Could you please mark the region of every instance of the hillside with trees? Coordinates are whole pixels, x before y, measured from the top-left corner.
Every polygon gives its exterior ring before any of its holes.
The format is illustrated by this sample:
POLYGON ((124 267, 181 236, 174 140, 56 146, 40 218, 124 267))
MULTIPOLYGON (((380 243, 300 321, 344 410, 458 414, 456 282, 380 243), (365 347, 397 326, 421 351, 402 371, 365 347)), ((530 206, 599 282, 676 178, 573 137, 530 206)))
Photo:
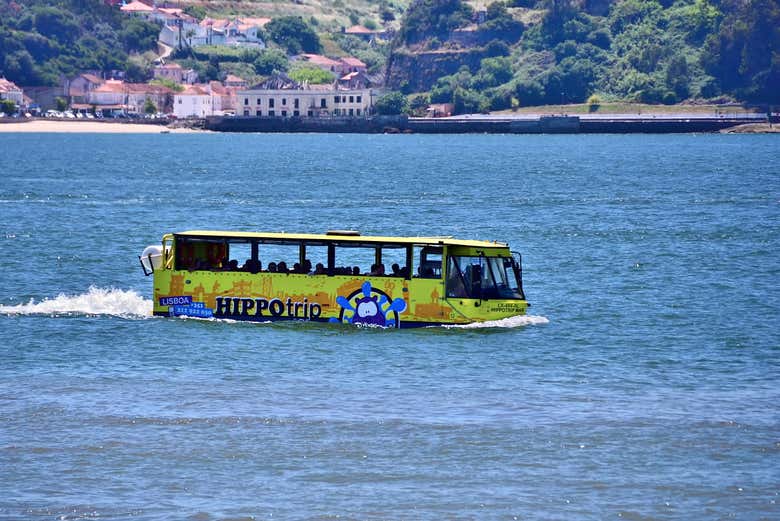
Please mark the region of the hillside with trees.
MULTIPOLYGON (((519 106, 620 100, 652 103, 747 102, 757 104, 780 104, 780 5, 774 0, 514 0, 479 3, 460 0, 371 1, 318 0, 312 3, 271 4, 251 1, 242 2, 183 0, 177 4, 196 17, 247 15, 272 17, 261 33, 267 49, 209 46, 177 49, 172 57, 184 67, 196 69, 202 81, 220 79, 232 73, 253 81, 282 71, 305 82, 332 81, 332 77, 290 60, 291 55, 303 52, 357 57, 366 63, 373 77, 384 77, 388 89, 405 93, 413 110, 430 102, 455 103, 456 113, 501 110, 519 106), (367 40, 344 33, 344 27, 353 24, 385 29, 391 38, 367 40)), ((82 71, 124 71, 131 82, 149 80, 152 60, 156 58, 158 25, 129 16, 99 0, 0 0, 0 74, 21 85, 53 85, 82 71)))
POLYGON ((123 15, 115 7, 111 7, 98 0, 26 0, 22 3, 8 0, 0 0, 0 74, 20 85, 57 85, 61 75, 72 76, 84 70, 121 71, 136 71, 138 66, 131 56, 156 51, 159 28, 156 24, 123 15))
POLYGON ((418 0, 405 12, 388 67, 388 83, 406 94, 421 93, 432 102, 455 103, 456 113, 506 109, 513 106, 586 102, 588 98, 600 100, 623 100, 653 103, 738 100, 756 103, 780 103, 780 4, 775 0, 620 0, 616 1, 564 0, 517 0, 490 3, 484 13, 476 13, 470 5, 460 0, 418 0))

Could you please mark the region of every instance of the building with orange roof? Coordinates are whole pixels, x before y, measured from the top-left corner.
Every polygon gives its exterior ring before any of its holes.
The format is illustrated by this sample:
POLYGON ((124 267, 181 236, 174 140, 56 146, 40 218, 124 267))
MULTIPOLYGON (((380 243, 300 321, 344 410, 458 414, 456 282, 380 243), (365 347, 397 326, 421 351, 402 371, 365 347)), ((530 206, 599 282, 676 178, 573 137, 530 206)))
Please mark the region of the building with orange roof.
POLYGON ((376 82, 369 78, 365 72, 358 71, 356 72, 351 72, 339 78, 337 82, 339 87, 345 89, 363 89, 376 86, 376 82))
POLYGON ((70 103, 85 103, 88 95, 91 91, 103 84, 105 80, 94 74, 88 73, 82 73, 74 78, 66 81, 64 87, 64 89, 70 99, 70 103))
POLYGON ((87 94, 87 105, 95 106, 97 110, 108 111, 119 111, 127 113, 139 113, 143 112, 146 101, 150 100, 155 106, 159 112, 169 112, 172 108, 174 91, 166 87, 158 85, 127 83, 120 80, 108 80, 87 94))
POLYGON ((22 89, 13 82, 2 77, 0 77, 0 99, 7 100, 14 102, 18 108, 24 105, 24 94, 22 89))
POLYGON ((145 3, 138 0, 132 0, 132 1, 120 7, 120 11, 128 14, 145 15, 150 14, 154 11, 154 7, 150 6, 145 3))
POLYGON ((383 39, 387 37, 387 32, 384 30, 373 30, 361 25, 356 25, 342 30, 344 34, 351 35, 366 41, 371 41, 378 38, 383 39))
POLYGON ((248 87, 248 82, 244 79, 232 74, 228 74, 224 81, 224 85, 230 87, 236 87, 243 88, 248 87))
POLYGON ((292 57, 292 61, 304 62, 320 69, 337 74, 339 74, 342 66, 341 62, 318 54, 313 54, 305 53, 292 57))
POLYGON ((181 92, 175 94, 173 101, 173 113, 177 118, 200 117, 204 117, 214 115, 213 98, 209 85, 189 85, 181 92))
POLYGON ((228 86, 216 81, 212 81, 208 84, 212 99, 213 115, 221 115, 230 114, 232 115, 236 113, 237 97, 237 93, 239 87, 228 86))
POLYGON ((367 65, 359 59, 354 57, 344 57, 339 60, 342 65, 342 74, 346 74, 352 72, 360 72, 367 73, 367 65))

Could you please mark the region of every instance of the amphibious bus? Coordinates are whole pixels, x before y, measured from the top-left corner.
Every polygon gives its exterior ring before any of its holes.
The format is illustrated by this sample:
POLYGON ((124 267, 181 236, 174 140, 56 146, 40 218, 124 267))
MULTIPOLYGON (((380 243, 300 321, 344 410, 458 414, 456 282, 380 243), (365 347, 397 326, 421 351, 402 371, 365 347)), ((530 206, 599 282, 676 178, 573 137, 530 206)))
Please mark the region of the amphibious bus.
POLYGON ((492 321, 525 314, 528 305, 523 291, 520 253, 510 251, 506 243, 455 239, 451 237, 398 237, 364 236, 355 231, 336 230, 321 234, 261 233, 218 231, 189 231, 165 234, 160 245, 148 246, 139 258, 144 274, 153 276, 154 315, 266 322, 280 320, 318 321, 396 328, 492 321))

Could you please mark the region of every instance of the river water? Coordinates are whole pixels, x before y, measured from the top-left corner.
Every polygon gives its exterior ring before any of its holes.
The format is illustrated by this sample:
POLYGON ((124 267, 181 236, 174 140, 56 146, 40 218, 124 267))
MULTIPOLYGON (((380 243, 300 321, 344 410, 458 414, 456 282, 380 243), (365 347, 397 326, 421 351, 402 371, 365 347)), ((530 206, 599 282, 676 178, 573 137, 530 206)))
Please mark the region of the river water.
POLYGON ((575 136, 261 135, 186 134, 179 135, 1 134, 0 139, 0 339, 0 519, 272 520, 611 519, 780 519, 780 333, 780 141, 773 135, 575 136), (297 323, 266 324, 151 318, 151 280, 142 274, 136 255, 167 232, 200 229, 318 232, 335 228, 385 235, 440 235, 504 241, 522 252, 529 316, 483 327, 380 330, 297 323))

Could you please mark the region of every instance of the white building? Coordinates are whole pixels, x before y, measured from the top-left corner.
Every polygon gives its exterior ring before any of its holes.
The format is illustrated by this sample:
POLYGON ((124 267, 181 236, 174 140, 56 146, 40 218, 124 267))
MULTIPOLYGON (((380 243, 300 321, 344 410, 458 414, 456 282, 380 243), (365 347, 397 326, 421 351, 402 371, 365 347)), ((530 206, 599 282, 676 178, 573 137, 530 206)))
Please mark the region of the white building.
POLYGON ((370 89, 344 90, 332 85, 321 85, 307 86, 301 85, 284 76, 277 76, 264 83, 245 90, 238 91, 237 96, 238 100, 237 115, 250 116, 279 117, 322 117, 331 116, 364 117, 370 115, 373 105, 374 92, 370 89))
POLYGON ((174 104, 173 113, 177 118, 198 117, 204 117, 214 115, 214 108, 213 97, 208 86, 199 86, 193 85, 185 87, 185 90, 174 95, 174 104))
POLYGON ((229 20, 207 18, 198 23, 195 19, 185 16, 173 16, 165 21, 159 36, 161 42, 171 47, 196 47, 204 45, 225 45, 264 48, 265 44, 258 32, 261 27, 271 19, 240 18, 229 20))
POLYGON ((153 70, 153 74, 155 78, 168 79, 178 83, 195 84, 198 79, 198 75, 196 71, 192 69, 184 69, 179 65, 175 63, 169 63, 155 66, 153 70))
POLYGON ((4 78, 0 77, 0 99, 9 100, 15 103, 17 108, 21 107, 24 103, 24 95, 22 89, 12 82, 4 78))

